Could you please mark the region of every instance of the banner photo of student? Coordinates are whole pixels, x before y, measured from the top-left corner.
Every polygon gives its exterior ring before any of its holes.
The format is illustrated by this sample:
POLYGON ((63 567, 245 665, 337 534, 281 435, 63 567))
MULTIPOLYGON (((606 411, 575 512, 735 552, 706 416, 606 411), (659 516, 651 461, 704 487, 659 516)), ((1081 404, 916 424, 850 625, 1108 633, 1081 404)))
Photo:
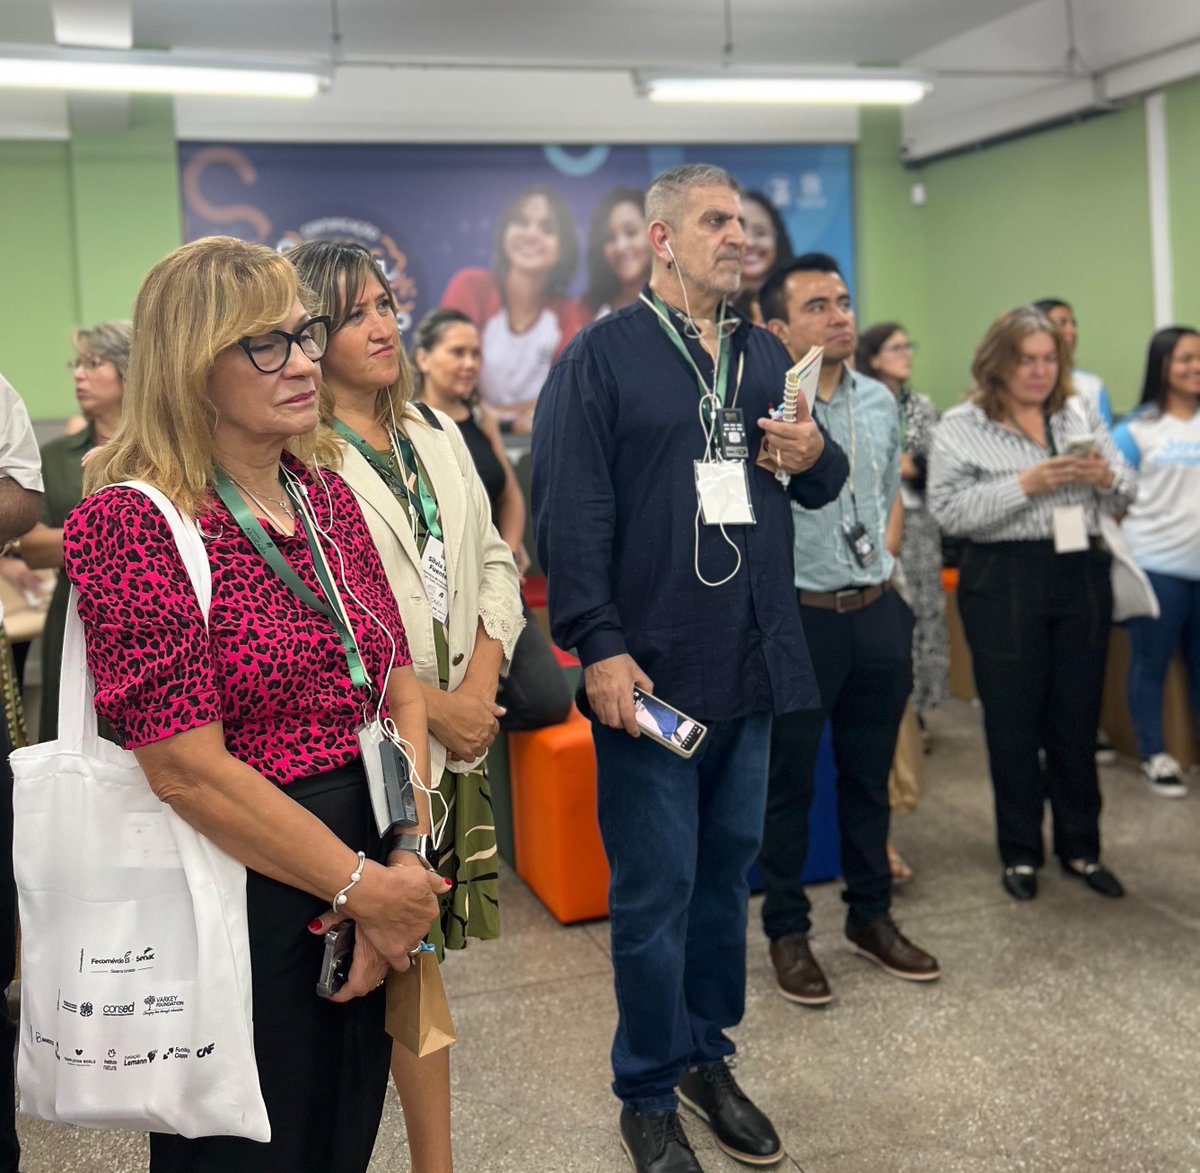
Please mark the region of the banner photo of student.
POLYGON ((314 237, 355 240, 379 257, 396 297, 402 334, 437 306, 457 307, 477 324, 484 353, 479 392, 484 404, 513 430, 527 432, 538 393, 554 359, 584 325, 633 301, 649 275, 650 257, 643 210, 644 189, 658 172, 684 162, 712 162, 727 169, 743 187, 747 242, 738 312, 755 315, 753 297, 772 264, 809 250, 830 252, 853 274, 851 155, 846 145, 539 146, 239 144, 187 143, 179 145, 186 239, 224 233, 285 250, 314 237))

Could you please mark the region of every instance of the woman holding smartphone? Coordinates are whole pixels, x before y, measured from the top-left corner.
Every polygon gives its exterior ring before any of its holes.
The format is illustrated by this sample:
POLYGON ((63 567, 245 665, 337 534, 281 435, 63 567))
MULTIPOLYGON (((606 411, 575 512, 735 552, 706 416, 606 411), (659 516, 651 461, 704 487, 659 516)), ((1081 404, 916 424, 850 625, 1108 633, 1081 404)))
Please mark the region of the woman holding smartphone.
POLYGON ((1200 334, 1194 328, 1175 326, 1158 331, 1150 341, 1140 405, 1115 428, 1114 440, 1128 462, 1140 472, 1140 492, 1125 516, 1122 529, 1135 559, 1149 577, 1160 606, 1159 618, 1140 617, 1127 621, 1132 653, 1128 685, 1129 708, 1133 717, 1143 780, 1152 792, 1171 799, 1187 796, 1181 765, 1166 750, 1163 735, 1163 687, 1168 666, 1177 651, 1182 653, 1188 677, 1192 712, 1200 728, 1200 509, 1200 334))
POLYGON ((947 533, 969 539, 960 563, 958 600, 983 710, 1005 891, 1020 901, 1037 896, 1037 872, 1044 862, 1042 827, 1047 800, 1053 813, 1054 850, 1065 873, 1109 898, 1124 895, 1120 882, 1100 861, 1100 796, 1094 752, 1112 609, 1109 555, 1099 540, 1099 512, 1120 513, 1135 496, 1136 476, 1118 453, 1096 410, 1072 392, 1065 341, 1040 311, 1025 306, 998 317, 978 347, 972 367, 977 388, 967 401, 944 414, 935 435, 928 484, 929 510, 947 533))

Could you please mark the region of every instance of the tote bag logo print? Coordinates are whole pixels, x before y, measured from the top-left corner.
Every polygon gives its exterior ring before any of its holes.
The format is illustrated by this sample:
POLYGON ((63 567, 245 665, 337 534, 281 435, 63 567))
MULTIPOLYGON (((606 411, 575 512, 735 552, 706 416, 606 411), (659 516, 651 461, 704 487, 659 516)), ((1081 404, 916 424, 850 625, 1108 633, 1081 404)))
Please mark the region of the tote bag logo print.
MULTIPOLYGON (((98 738, 82 626, 72 594, 64 643, 60 739, 14 752, 14 861, 21 916, 22 1007, 17 1070, 22 1112, 55 1122, 196 1136, 231 1135, 266 1142, 271 1135, 254 1057, 244 868, 185 823, 155 797, 134 756, 98 738), (162 1063, 162 1014, 170 1014, 174 1059, 205 1056, 205 1063, 162 1063), (64 856, 62 841, 81 845, 64 856)), ((130 485, 153 499, 168 521, 205 616, 211 599, 211 574, 201 536, 159 492, 143 484, 130 485)))

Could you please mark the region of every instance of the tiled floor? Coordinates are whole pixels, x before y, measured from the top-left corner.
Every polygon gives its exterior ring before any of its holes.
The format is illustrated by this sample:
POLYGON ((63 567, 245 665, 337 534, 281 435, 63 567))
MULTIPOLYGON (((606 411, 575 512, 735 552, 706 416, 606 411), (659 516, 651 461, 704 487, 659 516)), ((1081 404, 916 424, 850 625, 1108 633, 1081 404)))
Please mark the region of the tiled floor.
MULTIPOLYGON (((937 739, 920 811, 898 823, 895 836, 918 875, 895 905, 904 929, 943 962, 943 981, 925 988, 896 981, 849 953, 841 940, 841 907, 835 884, 817 888, 814 945, 836 990, 833 1005, 816 1011, 787 1004, 774 991, 754 900, 748 944, 748 1002, 738 1037, 741 1081, 773 1119, 789 1152, 781 1168, 812 1173, 1185 1173, 1200 1167, 1200 779, 1190 800, 1170 802, 1146 793, 1129 764, 1104 770, 1106 858, 1130 889, 1126 901, 1108 902, 1047 867, 1037 901, 1018 906, 999 887, 977 710, 954 701, 932 721, 937 739)), ((459 1173, 615 1173, 627 1167, 617 1142, 617 1106, 608 1089, 607 1054, 614 1018, 606 923, 561 928, 514 876, 504 875, 504 938, 450 957, 445 970, 460 1040, 454 1051, 455 1139, 459 1173)), ((124 1172, 145 1168, 144 1145, 139 1137, 90 1134, 22 1120, 27 1173, 124 1172)), ((402 1120, 390 1095, 371 1173, 408 1170, 402 1120)), ((687 1128, 706 1170, 738 1169, 693 1121, 687 1128)))

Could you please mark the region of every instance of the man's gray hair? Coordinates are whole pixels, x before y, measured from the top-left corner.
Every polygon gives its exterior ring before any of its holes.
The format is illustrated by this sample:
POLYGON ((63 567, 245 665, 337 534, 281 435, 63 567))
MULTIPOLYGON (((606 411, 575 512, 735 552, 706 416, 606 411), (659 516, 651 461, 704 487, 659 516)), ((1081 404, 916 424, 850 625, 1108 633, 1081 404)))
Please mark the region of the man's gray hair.
POLYGON ((725 170, 715 165, 703 163, 691 163, 678 166, 663 172, 654 179, 647 192, 645 202, 645 212, 647 224, 658 219, 673 226, 677 225, 682 203, 691 188, 703 186, 719 186, 728 188, 736 192, 740 190, 737 181, 725 170))

